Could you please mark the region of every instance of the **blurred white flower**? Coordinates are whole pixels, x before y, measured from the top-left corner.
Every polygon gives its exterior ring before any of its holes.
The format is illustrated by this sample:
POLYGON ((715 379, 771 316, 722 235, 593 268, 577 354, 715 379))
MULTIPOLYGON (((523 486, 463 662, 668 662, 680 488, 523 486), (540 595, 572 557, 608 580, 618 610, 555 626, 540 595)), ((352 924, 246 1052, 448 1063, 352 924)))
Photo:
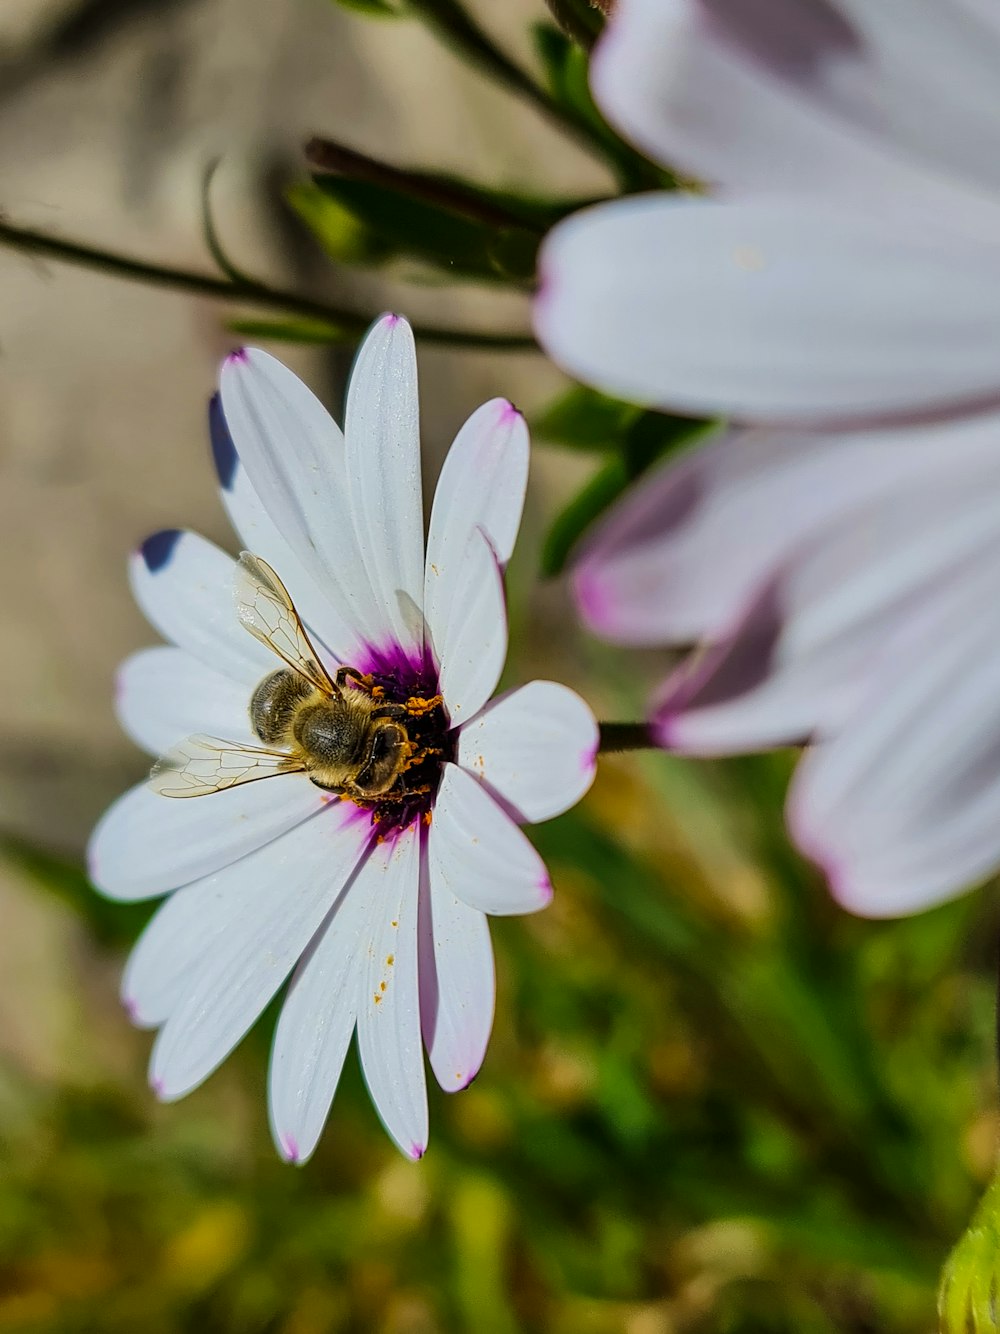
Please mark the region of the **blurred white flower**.
MULTIPOLYGON (((173 892, 145 930, 127 966, 122 993, 136 1024, 158 1028, 149 1078, 160 1097, 175 1100, 200 1084, 232 1050, 294 969, 275 1033, 268 1086, 274 1139, 286 1160, 302 1162, 313 1152, 326 1119, 354 1030, 370 1095, 392 1139, 412 1158, 426 1149, 428 1120, 421 1038, 441 1087, 457 1091, 474 1079, 485 1053, 494 1011, 494 967, 486 915, 535 912, 552 897, 546 868, 517 824, 551 818, 577 801, 592 781, 598 737, 594 717, 578 697, 560 684, 536 681, 488 703, 505 661, 507 633, 502 576, 519 528, 528 467, 528 436, 521 414, 501 398, 480 407, 459 432, 440 474, 424 553, 415 351, 407 322, 386 315, 373 328, 359 352, 348 390, 344 435, 303 383, 269 355, 251 350, 228 358, 210 417, 224 504, 243 543, 277 572, 302 620, 321 684, 348 666, 347 697, 402 721, 407 759, 386 792, 368 776, 373 795, 339 796, 318 786, 254 733, 247 707, 259 684, 281 664, 263 643, 268 612, 247 603, 247 569, 195 534, 167 531, 148 540, 132 559, 133 591, 152 624, 175 646, 142 651, 124 663, 119 680, 118 711, 129 733, 153 755, 181 745, 195 790, 236 782, 196 799, 170 800, 145 784, 124 795, 105 815, 90 842, 91 877, 105 895, 127 901, 173 892), (266 779, 244 782, 249 765, 266 766, 266 779)), ((175 749, 155 782, 162 791, 183 760, 175 749)))
POLYGON ((875 916, 906 914, 942 901, 1000 865, 1000 427, 994 417, 973 417, 952 423, 814 436, 792 431, 731 432, 663 469, 620 505, 589 544, 574 577, 583 618, 604 637, 628 644, 703 644, 664 685, 653 705, 654 734, 661 745, 689 754, 716 755, 811 741, 792 784, 787 815, 798 846, 824 867, 836 898, 855 912, 875 916))
POLYGON ((612 122, 652 155, 716 188, 716 198, 664 193, 626 199, 578 213, 554 230, 544 248, 535 327, 544 346, 574 375, 624 397, 693 413, 798 423, 951 413, 1000 404, 1000 8, 989 0, 620 0, 592 64, 594 97, 612 122))

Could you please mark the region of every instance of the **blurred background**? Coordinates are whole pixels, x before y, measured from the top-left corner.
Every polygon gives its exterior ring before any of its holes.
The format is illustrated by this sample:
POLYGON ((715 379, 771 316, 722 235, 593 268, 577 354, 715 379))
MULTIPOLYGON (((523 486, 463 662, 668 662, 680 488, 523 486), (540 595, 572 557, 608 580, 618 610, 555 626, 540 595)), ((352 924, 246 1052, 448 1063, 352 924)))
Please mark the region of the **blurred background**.
MULTIPOLYGON (((0 248, 0 557, 7 572, 0 652, 0 1331, 36 1331, 475 1334, 931 1333, 937 1270, 993 1170, 996 1130, 993 1042, 996 909, 988 892, 898 925, 850 920, 786 846, 780 818, 790 755, 703 765, 662 756, 610 757, 580 810, 533 831, 558 888, 554 907, 535 919, 497 921, 498 1019, 490 1054, 475 1086, 453 1098, 432 1093, 432 1148, 416 1166, 396 1154, 371 1111, 352 1057, 317 1157, 303 1170, 281 1165, 269 1144, 264 1097, 268 1018, 205 1087, 178 1105, 160 1108, 144 1084, 150 1036, 131 1031, 116 998, 123 957, 151 909, 107 905, 89 890, 79 866, 88 830, 104 807, 147 767, 114 724, 111 687, 117 662, 154 638, 131 603, 125 579, 126 552, 153 529, 189 525, 232 549, 208 457, 204 413, 220 356, 241 339, 226 323, 240 306, 135 284, 0 248)), ((232 261, 275 286, 377 313, 484 330, 528 330, 526 283, 466 282, 403 262, 361 268, 336 262, 301 221, 311 205, 302 143, 320 132, 397 164, 461 173, 488 187, 552 199, 594 197, 616 188, 609 168, 523 102, 473 71, 416 20, 372 18, 325 0, 3 0, 0 4, 0 217, 181 268, 211 271, 201 216, 205 166, 220 159, 211 190, 216 228, 232 261)), ((511 570, 511 684, 540 673, 575 685, 603 717, 636 717, 661 664, 610 652, 576 630, 553 552, 552 518, 607 464, 600 453, 617 420, 606 404, 579 398, 538 354, 420 345, 426 481, 471 408, 497 393, 514 398, 537 426, 526 533, 511 570)), ((470 11, 528 69, 555 40, 543 0, 479 1, 470 11)), ((265 341, 337 411, 353 347, 265 341)))

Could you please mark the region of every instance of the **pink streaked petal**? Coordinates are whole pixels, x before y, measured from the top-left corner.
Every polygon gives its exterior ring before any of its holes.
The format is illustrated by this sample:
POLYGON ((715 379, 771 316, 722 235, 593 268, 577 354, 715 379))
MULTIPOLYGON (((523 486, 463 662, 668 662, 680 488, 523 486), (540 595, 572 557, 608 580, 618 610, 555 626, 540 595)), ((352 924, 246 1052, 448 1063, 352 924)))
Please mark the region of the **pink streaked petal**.
POLYGON ((591 65, 595 98, 615 124, 661 160, 723 186, 824 192, 841 196, 845 189, 866 192, 935 189, 934 173, 995 187, 1000 181, 1000 123, 995 100, 996 71, 1000 62, 1000 29, 990 1, 914 0, 903 8, 857 0, 622 0, 591 65))
POLYGON ((473 1081, 483 1062, 492 1026, 495 998, 494 963, 487 916, 459 901, 449 889, 432 879, 426 856, 422 862, 419 934, 421 1024, 423 1038, 436 1079, 446 1093, 464 1089, 473 1081))
POLYGON ((972 566, 945 604, 931 598, 885 644, 868 675, 868 688, 852 716, 830 737, 823 736, 800 766, 789 797, 789 820, 794 836, 805 852, 830 870, 835 893, 856 911, 877 916, 911 913, 960 891, 968 879, 986 873, 996 846, 997 763, 1000 758, 1000 704, 996 690, 996 665, 1000 658, 1000 616, 995 597, 996 550, 992 559, 972 566))
POLYGON ((450 892, 470 907, 492 915, 509 915, 534 912, 548 906, 553 892, 543 861, 513 820, 469 773, 454 764, 446 764, 436 801, 430 832, 428 853, 431 882, 450 892))
POLYGON ((828 735, 850 714, 886 642, 929 605, 945 610, 960 593, 969 574, 983 566, 1000 568, 995 497, 1000 484, 1000 454, 985 451, 974 467, 954 472, 927 486, 903 478, 894 495, 865 505, 800 548, 777 569, 728 641, 712 648, 666 683, 655 718, 661 744, 693 754, 716 754, 802 741, 818 728, 828 735))
POLYGON ((153 535, 130 557, 129 574, 134 596, 150 623, 167 639, 211 668, 250 688, 274 665, 273 654, 250 637, 239 623, 233 608, 232 584, 234 560, 205 538, 189 532, 169 531, 153 535))
POLYGON ((423 597, 424 551, 418 393, 415 345, 409 324, 397 315, 386 315, 375 322, 359 348, 349 380, 345 413, 346 471, 353 520, 360 549, 367 563, 381 618, 381 636, 375 643, 396 642, 407 652, 420 654, 423 648, 423 597))
POLYGON ((92 834, 88 850, 89 874, 95 886, 106 896, 124 902, 152 897, 210 874, 238 860, 323 809, 331 800, 301 774, 278 775, 195 799, 173 800, 160 796, 143 783, 121 796, 105 813, 92 834))
POLYGON ((460 729, 457 763, 478 779, 520 821, 537 822, 552 818, 578 802, 593 782, 599 736, 597 724, 588 706, 571 689, 553 682, 536 680, 494 700, 460 729))
POLYGON ((448 579, 447 598, 437 597, 429 609, 427 626, 436 659, 440 666, 440 689, 452 723, 457 724, 473 716, 492 695, 501 674, 507 651, 507 617, 502 575, 492 546, 480 528, 470 533, 452 579, 448 579))
POLYGON ((724 0, 622 0, 592 61, 591 82, 598 103, 619 129, 665 163, 722 185, 841 192, 844 186, 882 185, 901 168, 838 112, 868 109, 876 85, 856 32, 832 5, 818 0, 765 0, 755 5, 724 0))
POLYGON ((728 203, 661 194, 624 200, 579 212, 550 232, 542 251, 543 288, 535 307, 535 328, 546 350, 573 375, 626 399, 700 415, 724 414, 738 419, 795 422, 866 420, 1000 403, 1000 376, 994 349, 1000 344, 1000 246, 994 241, 1000 207, 980 237, 935 222, 904 201, 862 204, 795 197, 749 198, 728 203))
POLYGON ((389 1135, 406 1156, 417 1160, 426 1149, 429 1131, 426 1086, 421 1042, 418 973, 418 915, 421 835, 418 825, 374 847, 371 856, 372 873, 378 880, 374 919, 362 971, 358 1001, 358 1045, 362 1068, 371 1099, 389 1135))
POLYGON ((993 414, 950 424, 819 436, 796 432, 734 431, 668 465, 628 495, 591 540, 575 573, 575 592, 583 618, 600 634, 618 641, 653 645, 729 636, 778 566, 793 561, 801 547, 834 526, 849 527, 868 504, 893 504, 904 494, 933 493, 953 477, 981 477, 1000 441, 1000 417, 993 414))
MULTIPOLYGON (((338 426, 312 392, 278 360, 257 349, 247 349, 224 363, 220 378, 221 409, 250 487, 266 510, 270 528, 275 529, 324 599, 333 605, 336 625, 328 636, 331 640, 347 626, 359 638, 376 643, 384 633, 383 616, 367 572, 366 555, 359 547, 348 496, 344 438, 338 426)), ((315 627, 321 638, 327 638, 319 609, 315 627)), ((248 517, 241 507, 240 520, 248 517)))
MULTIPOLYGON (((162 1099, 174 1100, 193 1090, 221 1063, 265 1008, 311 940, 351 875, 367 841, 367 832, 334 804, 239 863, 182 893, 197 894, 207 907, 214 902, 219 930, 170 1013, 154 1044, 149 1078, 160 1085, 162 1099)), ((174 956, 163 956, 163 967, 186 960, 183 943, 174 956)))
POLYGON ((157 647, 136 652, 121 665, 116 680, 116 710, 119 721, 126 732, 151 755, 157 756, 165 752, 181 738, 193 733, 205 733, 248 744, 258 744, 250 730, 247 709, 249 698, 248 687, 213 670, 183 650, 165 647, 157 647))
POLYGON ((272 1132, 279 1151, 286 1160, 301 1164, 311 1157, 329 1113, 354 1028, 366 970, 369 944, 386 876, 380 857, 363 859, 295 971, 276 1029, 269 1074, 269 1107, 272 1132))

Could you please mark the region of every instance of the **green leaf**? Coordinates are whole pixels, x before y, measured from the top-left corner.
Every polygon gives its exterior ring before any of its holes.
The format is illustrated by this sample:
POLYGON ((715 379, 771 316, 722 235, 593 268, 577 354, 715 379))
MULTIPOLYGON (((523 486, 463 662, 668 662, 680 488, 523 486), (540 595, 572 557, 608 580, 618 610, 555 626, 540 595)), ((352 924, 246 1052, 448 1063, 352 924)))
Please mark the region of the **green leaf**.
POLYGON ((671 175, 651 162, 619 138, 603 118, 590 93, 588 52, 551 24, 542 22, 533 26, 532 33, 537 54, 544 71, 546 84, 554 100, 579 124, 587 129, 614 164, 626 189, 631 190, 654 187, 673 188, 676 183, 671 175))
POLYGON ((381 185, 343 176, 319 175, 310 183, 293 186, 289 201, 334 259, 346 263, 375 266, 400 257, 420 261, 458 278, 525 285, 533 279, 540 235, 523 227, 494 228, 381 185))
POLYGON ((643 414, 640 408, 605 395, 586 386, 574 385, 547 406, 531 423, 532 434, 539 439, 577 449, 606 451, 617 448, 629 429, 643 414))
POLYGON ((372 17, 383 18, 393 18, 400 17, 403 11, 389 0, 334 0, 340 7, 372 17))
POLYGON ((327 345, 358 342, 358 329, 339 325, 330 321, 300 317, 290 317, 282 319, 236 318, 227 321, 228 330, 243 336, 290 343, 327 345))

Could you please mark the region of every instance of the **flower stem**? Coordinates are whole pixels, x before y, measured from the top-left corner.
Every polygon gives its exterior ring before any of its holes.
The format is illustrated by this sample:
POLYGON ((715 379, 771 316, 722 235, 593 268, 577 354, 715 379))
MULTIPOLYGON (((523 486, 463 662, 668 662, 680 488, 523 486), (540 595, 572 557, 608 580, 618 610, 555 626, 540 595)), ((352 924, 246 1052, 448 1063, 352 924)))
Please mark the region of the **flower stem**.
MULTIPOLYGON (((0 246, 103 272, 135 282, 278 311, 288 315, 329 322, 347 337, 362 335, 372 321, 369 315, 276 289, 252 279, 221 278, 134 259, 79 242, 58 238, 46 233, 14 226, 0 216, 0 246)), ((537 346, 531 335, 522 333, 492 333, 416 324, 414 334, 425 342, 472 349, 500 351, 532 350, 537 346)))
POLYGON ((644 722, 599 722, 599 753, 619 753, 627 751, 657 748, 648 724, 644 722))

